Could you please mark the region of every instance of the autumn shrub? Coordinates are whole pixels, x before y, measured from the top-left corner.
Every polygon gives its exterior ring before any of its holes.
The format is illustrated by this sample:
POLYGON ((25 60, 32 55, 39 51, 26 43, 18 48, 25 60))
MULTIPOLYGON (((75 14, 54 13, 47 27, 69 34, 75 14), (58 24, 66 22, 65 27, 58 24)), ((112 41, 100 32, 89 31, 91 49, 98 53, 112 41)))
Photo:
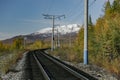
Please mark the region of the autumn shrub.
POLYGON ((8 54, 4 56, 1 56, 0 59, 0 72, 1 74, 5 74, 11 67, 12 66, 15 64, 18 59, 20 59, 23 53, 23 51, 15 51, 13 52, 8 54))
POLYGON ((17 38, 12 42, 14 43, 8 44, 2 44, 4 43, 0 42, 0 75, 3 74, 4 74, 9 70, 11 66, 15 64, 16 62, 22 55, 25 50, 23 48, 23 39, 21 38, 17 38))
POLYGON ((39 49, 43 48, 44 44, 42 41, 38 40, 36 41, 30 45, 29 44, 28 49, 32 50, 39 49))

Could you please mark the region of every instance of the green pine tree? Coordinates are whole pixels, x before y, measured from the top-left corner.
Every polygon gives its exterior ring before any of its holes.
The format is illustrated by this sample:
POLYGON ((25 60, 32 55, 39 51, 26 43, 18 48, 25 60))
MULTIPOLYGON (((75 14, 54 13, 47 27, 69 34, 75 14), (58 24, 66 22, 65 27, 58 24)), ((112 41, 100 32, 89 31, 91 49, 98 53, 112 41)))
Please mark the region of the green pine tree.
POLYGON ((93 26, 91 15, 89 15, 88 24, 89 26, 93 26))

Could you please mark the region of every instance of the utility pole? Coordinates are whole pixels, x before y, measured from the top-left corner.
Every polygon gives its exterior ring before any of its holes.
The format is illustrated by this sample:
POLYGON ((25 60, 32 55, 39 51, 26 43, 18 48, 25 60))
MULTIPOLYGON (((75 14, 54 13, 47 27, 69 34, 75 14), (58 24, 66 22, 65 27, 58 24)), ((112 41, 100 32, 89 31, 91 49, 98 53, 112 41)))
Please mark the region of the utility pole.
POLYGON ((24 50, 26 46, 26 43, 27 37, 24 37, 24 50))
POLYGON ((59 49, 60 45, 60 40, 59 36, 60 34, 58 28, 59 27, 61 26, 59 25, 58 24, 57 31, 57 46, 59 49))
POLYGON ((84 5, 85 5, 84 9, 85 7, 84 12, 84 64, 87 65, 88 63, 88 0, 84 0, 84 5))
POLYGON ((59 39, 60 35, 59 31, 60 25, 60 24, 55 25, 57 26, 56 29, 57 34, 56 38, 57 36, 56 43, 56 47, 59 48, 60 46, 60 37, 59 39))
POLYGON ((54 44, 55 46, 55 41, 54 43, 55 39, 54 34, 54 21, 55 17, 54 19, 55 16, 52 16, 53 24, 52 31, 52 35, 51 42, 52 40, 51 45, 51 51, 53 51, 55 47, 54 44))
POLYGON ((70 29, 70 31, 69 36, 70 34, 69 39, 69 46, 71 49, 72 45, 72 35, 73 25, 70 29))
POLYGON ((60 37, 59 39, 60 34, 59 30, 60 26, 60 24, 56 25, 57 27, 56 26, 57 36, 57 46, 59 49, 60 45, 60 37))
POLYGON ((55 24, 54 26, 55 20, 56 19, 61 19, 61 17, 64 17, 65 19, 65 15, 53 15, 44 14, 43 13, 44 19, 52 19, 53 22, 52 31, 51 44, 51 51, 53 51, 55 47, 54 48, 55 43, 54 39, 55 41, 54 34, 54 28, 55 24))

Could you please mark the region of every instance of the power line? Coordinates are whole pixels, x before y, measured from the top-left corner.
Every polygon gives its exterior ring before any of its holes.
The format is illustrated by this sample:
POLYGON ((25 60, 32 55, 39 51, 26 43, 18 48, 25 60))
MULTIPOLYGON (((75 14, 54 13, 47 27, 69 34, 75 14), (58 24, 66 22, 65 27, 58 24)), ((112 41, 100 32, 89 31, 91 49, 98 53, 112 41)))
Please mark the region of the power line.
POLYGON ((80 0, 81 1, 77 3, 76 6, 72 7, 73 8, 67 11, 69 12, 65 15, 68 15, 68 18, 70 15, 70 17, 74 15, 76 12, 72 10, 77 10, 77 12, 80 7, 80 10, 82 6, 82 2, 84 1, 80 0))
POLYGON ((70 23, 74 21, 75 23, 75 20, 73 20, 77 17, 75 16, 81 15, 77 12, 81 10, 82 11, 81 9, 83 8, 83 0, 78 0, 80 1, 76 3, 72 8, 68 9, 68 12, 66 14, 67 19, 69 22, 70 23))
POLYGON ((51 44, 51 51, 53 51, 55 47, 55 43, 54 40, 55 42, 54 33, 54 28, 55 24, 54 26, 55 22, 55 19, 61 19, 62 17, 65 18, 65 15, 55 15, 43 14, 45 20, 46 19, 52 19, 53 23, 52 31, 51 44))
MULTIPOLYGON (((80 18, 84 15, 82 15, 84 11, 83 8, 82 8, 80 12, 80 14, 76 15, 75 18, 80 18)), ((90 8, 91 7, 95 4, 96 0, 95 0, 93 1, 92 1, 88 7, 90 8)), ((74 19, 73 21, 75 21, 74 19)))
MULTIPOLYGON (((77 20, 79 17, 81 19, 83 15, 82 15, 84 11, 84 9, 82 8, 79 14, 74 17, 70 22, 77 20)), ((88 7, 90 8, 91 7, 95 4, 96 0, 93 0, 89 5, 88 7)))
POLYGON ((95 14, 94 13, 94 8, 96 7, 92 6, 95 4, 96 0, 93 0, 89 5, 89 15, 91 15, 91 17, 94 16, 90 14, 95 14))
POLYGON ((90 3, 89 8, 97 1, 95 0, 94 0, 90 3))
POLYGON ((50 6, 48 7, 48 11, 51 11, 52 8, 54 3, 54 0, 52 0, 50 6))
POLYGON ((83 9, 82 9, 79 14, 75 15, 73 19, 72 18, 70 22, 77 20, 78 18, 81 19, 82 19, 82 17, 84 13, 82 12, 84 12, 83 9))

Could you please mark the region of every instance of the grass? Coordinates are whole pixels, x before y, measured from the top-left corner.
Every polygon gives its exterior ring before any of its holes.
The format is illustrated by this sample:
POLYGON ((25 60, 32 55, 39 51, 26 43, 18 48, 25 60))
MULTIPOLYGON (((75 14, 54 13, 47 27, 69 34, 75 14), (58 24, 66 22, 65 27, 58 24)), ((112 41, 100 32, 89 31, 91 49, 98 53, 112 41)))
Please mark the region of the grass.
POLYGON ((11 66, 15 64, 21 57, 23 53, 23 51, 15 51, 13 52, 8 54, 4 56, 0 56, 2 57, 0 60, 0 71, 1 75, 3 75, 7 73, 11 66))
POLYGON ((63 48, 65 49, 61 48, 59 49, 55 49, 55 50, 51 52, 50 49, 48 52, 52 55, 57 56, 61 59, 67 61, 74 63, 78 63, 82 61, 80 58, 81 57, 78 53, 73 51, 72 48, 63 48))

